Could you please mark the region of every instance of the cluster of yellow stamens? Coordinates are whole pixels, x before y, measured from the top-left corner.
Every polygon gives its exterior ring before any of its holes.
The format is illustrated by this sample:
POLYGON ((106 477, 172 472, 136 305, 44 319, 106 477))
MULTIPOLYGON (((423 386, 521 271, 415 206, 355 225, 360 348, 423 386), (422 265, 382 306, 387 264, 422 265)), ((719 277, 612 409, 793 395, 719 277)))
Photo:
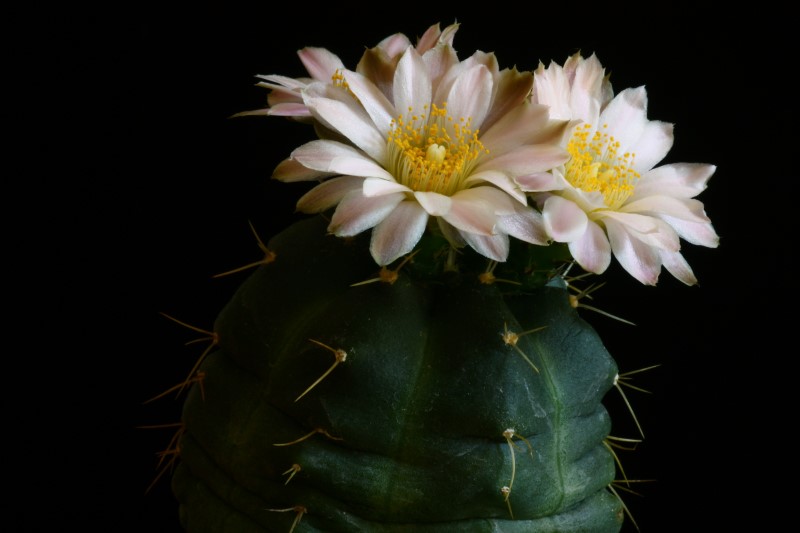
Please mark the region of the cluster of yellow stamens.
MULTIPOLYGON (((633 192, 636 181, 641 175, 633 169, 635 154, 628 152, 619 155, 620 143, 612 136, 599 129, 594 131, 592 125, 584 124, 577 127, 568 144, 567 149, 571 156, 566 166, 566 179, 574 186, 588 192, 597 191, 603 195, 606 206, 612 209, 618 209, 633 192)), ((608 127, 604 124, 602 130, 608 127)))
POLYGON ((338 87, 343 89, 351 96, 355 99, 359 100, 350 88, 348 83, 343 74, 341 69, 337 69, 331 77, 331 82, 334 87, 338 87))
POLYGON ((392 123, 388 139, 390 156, 390 170, 399 182, 416 191, 437 192, 449 196, 463 188, 463 182, 481 154, 489 152, 478 138, 478 131, 471 128, 471 118, 462 118, 455 120, 448 114, 445 102, 441 107, 433 104, 427 116, 427 105, 422 114, 414 114, 411 108, 406 116, 398 116, 392 123))

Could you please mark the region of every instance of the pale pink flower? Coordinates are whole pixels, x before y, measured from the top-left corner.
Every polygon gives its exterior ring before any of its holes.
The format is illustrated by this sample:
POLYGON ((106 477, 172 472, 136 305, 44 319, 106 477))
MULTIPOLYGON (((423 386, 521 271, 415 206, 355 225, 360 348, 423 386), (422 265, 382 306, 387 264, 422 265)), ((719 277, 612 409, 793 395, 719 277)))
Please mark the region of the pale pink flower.
POLYGON ((527 204, 527 198, 514 181, 516 177, 544 172, 567 161, 567 152, 562 148, 567 121, 551 121, 546 106, 529 103, 532 74, 499 68, 494 54, 479 52, 460 62, 448 39, 438 39, 433 46, 406 47, 391 70, 391 83, 380 76, 338 68, 329 80, 309 82, 300 90, 304 106, 327 134, 296 149, 275 171, 274 178, 284 181, 323 180, 299 200, 297 209, 311 214, 335 208, 328 230, 339 236, 353 236, 372 228, 370 252, 378 264, 385 265, 412 251, 432 220, 454 247, 468 245, 487 258, 505 262, 509 251, 509 236, 540 245, 547 243, 540 213, 527 204))
POLYGON ((673 143, 673 125, 647 119, 647 95, 644 87, 625 89, 614 97, 611 85, 595 55, 585 58, 576 53, 561 66, 552 62, 546 69, 542 64, 534 73, 533 102, 550 106, 552 118, 569 120, 572 129, 565 146, 570 154, 569 161, 550 172, 517 177, 522 190, 530 192, 542 212, 547 233, 553 240, 567 244, 574 259, 587 271, 600 274, 606 270, 613 254, 627 272, 644 284, 655 285, 662 266, 683 283, 691 286, 697 282, 694 273, 680 252, 682 239, 697 246, 716 247, 719 240, 702 203, 694 197, 702 192, 717 167, 708 164, 680 163, 656 166, 668 153, 673 143))

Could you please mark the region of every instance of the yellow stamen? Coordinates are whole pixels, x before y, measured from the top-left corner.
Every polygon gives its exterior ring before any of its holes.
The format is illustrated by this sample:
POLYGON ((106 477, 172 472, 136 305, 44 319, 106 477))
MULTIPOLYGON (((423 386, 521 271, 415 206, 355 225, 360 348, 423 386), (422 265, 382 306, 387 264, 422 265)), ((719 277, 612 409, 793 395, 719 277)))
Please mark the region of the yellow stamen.
POLYGON ((415 113, 411 108, 406 115, 398 116, 392 123, 388 139, 390 156, 390 170, 399 182, 416 191, 436 192, 450 196, 464 187, 464 182, 480 155, 489 152, 478 138, 479 131, 471 129, 471 118, 460 117, 457 121, 447 113, 446 102, 440 107, 436 105, 423 109, 423 113, 415 113))
MULTIPOLYGON (((620 143, 612 136, 600 130, 595 130, 591 124, 584 124, 576 128, 567 146, 571 158, 566 165, 566 179, 574 186, 588 192, 598 191, 603 195, 606 206, 612 209, 619 209, 631 194, 640 175, 634 168, 635 153, 627 152, 619 155, 620 143)), ((603 125, 604 130, 608 125, 603 125)))

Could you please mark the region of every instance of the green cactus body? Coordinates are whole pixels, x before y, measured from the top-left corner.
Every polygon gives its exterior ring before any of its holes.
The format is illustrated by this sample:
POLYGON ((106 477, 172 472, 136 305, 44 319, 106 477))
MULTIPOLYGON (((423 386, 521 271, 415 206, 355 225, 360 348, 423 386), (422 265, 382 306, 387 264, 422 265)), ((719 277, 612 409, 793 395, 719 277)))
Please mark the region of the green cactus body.
POLYGON ((564 280, 536 275, 529 257, 523 283, 480 283, 477 275, 485 265, 462 260, 458 273, 441 268, 435 246, 429 245, 400 270, 396 282, 357 283, 376 278, 377 267, 367 251, 368 238, 341 239, 326 234, 326 221, 320 216, 297 223, 269 241, 276 260, 257 269, 240 288, 216 321, 217 347, 203 362, 204 386, 194 386, 184 405, 180 463, 172 481, 184 527, 190 532, 219 531, 442 532, 619 532, 623 518, 622 505, 608 488, 615 476, 614 456, 605 444, 612 423, 601 401, 617 376, 617 367, 596 333, 571 307, 564 280))

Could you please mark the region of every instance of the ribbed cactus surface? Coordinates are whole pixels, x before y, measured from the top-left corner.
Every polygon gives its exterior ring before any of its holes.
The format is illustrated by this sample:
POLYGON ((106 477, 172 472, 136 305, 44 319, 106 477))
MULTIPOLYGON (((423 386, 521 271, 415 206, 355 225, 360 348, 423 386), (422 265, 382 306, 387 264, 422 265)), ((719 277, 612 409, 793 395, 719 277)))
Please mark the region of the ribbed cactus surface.
POLYGON ((202 387, 194 385, 184 405, 180 463, 172 480, 183 524, 189 532, 312 531, 347 532, 617 532, 624 517, 619 500, 607 488, 615 477, 614 457, 605 443, 612 423, 601 401, 617 376, 617 367, 594 330, 574 311, 563 278, 541 276, 530 257, 509 261, 521 274, 513 283, 478 279, 485 262, 457 261, 458 269, 444 268, 436 246, 428 246, 397 271, 397 280, 381 279, 368 252, 368 238, 341 239, 326 234, 327 221, 321 216, 298 222, 268 242, 276 259, 252 272, 217 318, 215 350, 204 359, 202 387))

